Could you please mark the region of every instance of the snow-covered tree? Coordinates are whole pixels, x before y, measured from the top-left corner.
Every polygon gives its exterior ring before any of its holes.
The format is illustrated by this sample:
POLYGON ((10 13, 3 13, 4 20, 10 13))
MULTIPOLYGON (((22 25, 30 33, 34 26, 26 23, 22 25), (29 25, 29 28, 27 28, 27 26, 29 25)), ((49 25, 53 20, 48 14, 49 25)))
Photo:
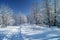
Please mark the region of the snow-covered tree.
POLYGON ((32 15, 28 15, 27 17, 28 23, 29 23, 33 24, 34 20, 32 15))
POLYGON ((44 0, 45 8, 45 15, 46 13, 45 20, 46 18, 45 22, 48 26, 49 24, 49 28, 51 26, 50 17, 50 11, 49 4, 49 0, 44 0))
POLYGON ((16 16, 15 14, 15 19, 14 17, 16 25, 18 25, 27 23, 27 16, 26 16, 20 12, 20 14, 19 12, 16 16))
POLYGON ((1 5, 0 7, 0 11, 2 23, 2 27, 6 27, 8 25, 12 25, 14 22, 14 20, 12 16, 13 12, 13 10, 7 6, 5 5, 1 5), (13 23, 12 24, 12 22, 13 22, 13 23))
POLYGON ((49 25, 49 27, 54 25, 55 26, 57 22, 56 18, 58 14, 57 13, 57 6, 56 2, 57 4, 56 0, 51 1, 53 0, 44 0, 43 4, 41 5, 43 5, 40 9, 41 4, 40 7, 38 3, 34 3, 32 6, 32 10, 30 11, 32 11, 31 15, 27 17, 29 22, 31 23, 40 24, 44 24, 49 25), (55 22, 56 22, 56 23, 55 24, 55 22))
POLYGON ((43 18, 44 20, 43 15, 44 14, 40 12, 40 7, 38 3, 33 3, 32 6, 31 15, 27 17, 31 18, 29 19, 31 24, 32 23, 33 23, 38 25, 43 24, 43 18))
POLYGON ((2 23, 2 15, 0 13, 0 26, 2 23))
POLYGON ((27 23, 27 17, 25 15, 21 14, 20 15, 20 23, 22 24, 27 23))
POLYGON ((57 5, 57 1, 56 0, 44 0, 45 1, 44 4, 45 4, 45 10, 44 11, 45 11, 46 16, 45 19, 47 19, 45 20, 46 22, 45 23, 47 22, 47 23, 49 26, 56 26, 57 23, 57 19, 56 19, 58 15, 58 5, 57 5), (46 20, 47 20, 47 21, 46 20))

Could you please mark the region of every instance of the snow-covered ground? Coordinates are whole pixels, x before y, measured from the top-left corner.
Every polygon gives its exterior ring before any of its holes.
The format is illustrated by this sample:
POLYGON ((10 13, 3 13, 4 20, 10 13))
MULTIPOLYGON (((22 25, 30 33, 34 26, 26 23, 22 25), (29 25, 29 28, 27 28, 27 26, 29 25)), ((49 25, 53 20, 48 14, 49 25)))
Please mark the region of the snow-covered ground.
POLYGON ((29 24, 23 24, 19 26, 9 26, 6 28, 0 28, 0 40, 24 40, 22 39, 27 40, 60 40, 60 29, 55 27, 48 28, 48 26, 44 25, 46 26, 40 26, 29 24))

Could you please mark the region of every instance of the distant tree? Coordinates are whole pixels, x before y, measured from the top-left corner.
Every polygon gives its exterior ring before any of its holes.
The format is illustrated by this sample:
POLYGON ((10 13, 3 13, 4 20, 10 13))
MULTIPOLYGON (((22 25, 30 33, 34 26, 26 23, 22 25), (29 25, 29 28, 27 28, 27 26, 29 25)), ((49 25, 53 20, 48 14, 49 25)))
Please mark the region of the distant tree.
POLYGON ((49 0, 45 0, 45 5, 47 17, 47 23, 49 26, 50 28, 51 24, 50 21, 51 23, 50 18, 50 11, 49 4, 49 0))
POLYGON ((20 14, 20 24, 24 24, 27 23, 27 19, 26 15, 20 14))
POLYGON ((30 22, 31 23, 33 23, 37 25, 43 24, 43 18, 44 20, 43 13, 40 12, 40 8, 39 3, 32 3, 31 13, 29 17, 28 15, 30 22))
POLYGON ((0 25, 2 25, 2 15, 0 13, 0 25))
POLYGON ((54 14, 55 12, 54 21, 54 26, 56 26, 57 20, 56 21, 57 13, 56 8, 57 4, 56 6, 56 0, 54 0, 54 14))
POLYGON ((33 3, 32 6, 32 13, 30 17, 32 18, 34 23, 36 24, 40 24, 39 23, 38 20, 39 22, 38 17, 39 10, 38 7, 39 7, 38 4, 39 3, 33 3))
POLYGON ((12 25, 15 25, 16 27, 17 23, 17 14, 13 14, 13 18, 15 21, 16 22, 12 25))
POLYGON ((33 24, 34 22, 33 15, 28 15, 27 17, 28 23, 33 24))
POLYGON ((20 13, 18 13, 15 17, 15 21, 16 25, 24 24, 27 23, 27 18, 24 14, 20 13))

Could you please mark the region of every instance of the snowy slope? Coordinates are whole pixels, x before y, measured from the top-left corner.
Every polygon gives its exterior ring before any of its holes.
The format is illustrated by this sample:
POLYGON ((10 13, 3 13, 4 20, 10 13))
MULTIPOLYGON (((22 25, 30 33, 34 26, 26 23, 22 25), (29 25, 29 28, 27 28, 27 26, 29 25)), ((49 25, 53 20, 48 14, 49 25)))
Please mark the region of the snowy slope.
POLYGON ((7 28, 0 28, 0 34, 1 34, 0 37, 1 38, 1 35, 5 35, 3 37, 2 40, 23 40, 24 39, 24 40, 60 40, 60 29, 59 28, 53 27, 52 28, 49 28, 44 26, 31 25, 31 24, 23 24, 19 26, 9 26, 7 28), (20 34, 20 31, 21 31, 21 34, 20 34), (21 30, 20 30, 21 29, 21 30))

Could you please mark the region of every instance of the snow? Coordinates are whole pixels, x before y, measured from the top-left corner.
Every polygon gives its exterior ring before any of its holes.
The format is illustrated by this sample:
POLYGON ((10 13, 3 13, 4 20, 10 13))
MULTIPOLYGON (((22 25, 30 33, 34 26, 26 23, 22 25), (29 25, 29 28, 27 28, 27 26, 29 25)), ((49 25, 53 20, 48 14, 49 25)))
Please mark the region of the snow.
POLYGON ((7 38, 3 38, 3 40, 9 40, 7 38))
POLYGON ((22 25, 21 33, 23 34, 30 35, 38 34, 39 33, 40 34, 50 30, 49 28, 45 29, 47 28, 45 27, 34 25, 29 25, 31 26, 27 25, 22 25))
MULTIPOLYGON (((4 34, 5 35, 2 40, 8 40, 13 37, 12 36, 16 35, 16 38, 20 36, 17 36, 17 35, 20 35, 20 32, 21 32, 22 37, 24 40, 30 40, 31 39, 31 40, 60 40, 60 28, 57 28, 57 27, 51 27, 51 28, 45 27, 45 26, 38 26, 34 24, 21 24, 20 26, 7 26, 7 28, 0 28, 0 33, 2 35, 4 34)), ((17 38, 16 40, 18 40, 17 38)), ((21 37, 20 37, 21 38, 21 37)))

